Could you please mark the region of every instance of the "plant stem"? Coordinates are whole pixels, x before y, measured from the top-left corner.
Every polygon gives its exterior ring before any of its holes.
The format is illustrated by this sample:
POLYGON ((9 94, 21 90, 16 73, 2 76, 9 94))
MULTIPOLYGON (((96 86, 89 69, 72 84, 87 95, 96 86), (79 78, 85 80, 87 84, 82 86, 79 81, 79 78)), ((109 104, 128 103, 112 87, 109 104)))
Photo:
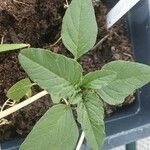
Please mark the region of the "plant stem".
MULTIPOLYGON (((110 34, 108 34, 101 39, 91 50, 91 51, 97 48, 99 46, 110 36, 110 34)), ((112 33, 111 33, 112 34, 112 33)))
POLYGON ((3 105, 2 106, 0 112, 2 112, 10 99, 7 99, 3 105))
POLYGON ((1 119, 13 113, 26 106, 32 103, 42 97, 48 94, 48 92, 47 91, 43 91, 26 100, 12 107, 5 110, 0 113, 0 119, 1 119))
POLYGON ((58 37, 60 38, 58 39, 57 40, 54 44, 50 45, 53 47, 61 41, 62 37, 58 37))
POLYGON ((82 130, 82 133, 79 140, 77 145, 76 150, 80 150, 82 144, 84 140, 85 136, 84 132, 82 130))
POLYGON ((68 105, 69 105, 68 101, 64 98, 63 99, 67 106, 68 105))
POLYGON ((3 44, 4 40, 4 36, 2 36, 1 41, 1 46, 3 44))

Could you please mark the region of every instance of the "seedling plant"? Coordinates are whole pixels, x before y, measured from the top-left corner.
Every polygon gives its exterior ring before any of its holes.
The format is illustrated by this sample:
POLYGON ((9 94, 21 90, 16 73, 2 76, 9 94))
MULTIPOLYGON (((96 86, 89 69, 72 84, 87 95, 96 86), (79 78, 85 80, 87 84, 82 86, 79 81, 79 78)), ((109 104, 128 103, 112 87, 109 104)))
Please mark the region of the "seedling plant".
MULTIPOLYGON (((83 71, 82 66, 78 63, 78 59, 92 49, 96 41, 98 28, 97 26, 92 0, 73 0, 67 9, 63 19, 61 35, 63 43, 68 50, 73 54, 74 58, 69 58, 60 54, 53 53, 51 51, 39 48, 24 48, 19 54, 19 62, 28 75, 30 79, 23 79, 10 88, 10 89, 7 93, 7 97, 12 100, 19 102, 23 97, 31 97, 28 99, 7 110, 2 111, 0 115, 0 119, 19 109, 27 105, 41 97, 49 93, 54 104, 54 106, 50 108, 36 124, 23 143, 20 148, 20 150, 68 150, 79 149, 85 136, 87 143, 92 150, 97 150, 102 148, 104 142, 105 136, 104 111, 103 104, 105 102, 111 105, 117 105, 122 103, 127 96, 150 81, 150 66, 138 63, 120 60, 111 62, 103 66, 102 69, 83 75, 83 71), (36 84, 45 90, 31 98, 32 94, 31 87, 36 84), (81 125, 82 133, 81 137, 79 139, 79 129, 77 123, 81 125), (73 112, 78 113, 75 117, 73 112), (78 138, 80 144, 77 144, 78 138)), ((3 51, 27 47, 27 45, 22 45, 18 48, 19 44, 8 45, 2 44, 0 50, 3 51)))

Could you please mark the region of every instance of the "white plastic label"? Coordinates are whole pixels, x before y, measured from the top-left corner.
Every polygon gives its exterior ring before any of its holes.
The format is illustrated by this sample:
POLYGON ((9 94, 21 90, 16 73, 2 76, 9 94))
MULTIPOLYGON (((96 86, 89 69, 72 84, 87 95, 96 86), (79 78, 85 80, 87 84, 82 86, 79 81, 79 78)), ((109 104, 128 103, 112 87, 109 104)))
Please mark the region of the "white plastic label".
POLYGON ((107 28, 109 28, 114 24, 124 15, 137 3, 141 0, 120 0, 110 11, 107 15, 106 18, 106 22, 107 28))

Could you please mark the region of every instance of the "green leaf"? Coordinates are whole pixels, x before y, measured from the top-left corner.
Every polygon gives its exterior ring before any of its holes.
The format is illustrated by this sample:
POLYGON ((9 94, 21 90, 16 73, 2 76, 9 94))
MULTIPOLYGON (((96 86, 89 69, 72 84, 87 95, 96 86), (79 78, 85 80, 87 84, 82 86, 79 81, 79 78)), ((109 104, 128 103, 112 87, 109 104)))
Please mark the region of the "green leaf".
MULTIPOLYGON (((26 94, 27 98, 30 98, 32 96, 32 92, 31 87, 26 94)), ((32 85, 33 87, 33 84, 32 85)))
POLYGON ((101 71, 103 70, 96 70, 98 71, 91 72, 84 76, 82 83, 82 85, 81 86, 85 88, 98 89, 100 89, 104 86, 106 86, 115 79, 116 75, 116 73, 112 71, 105 70, 101 71))
POLYGON ((69 99, 69 103, 72 104, 78 104, 81 100, 82 102, 82 93, 78 92, 75 92, 69 99))
POLYGON ((11 100, 18 101, 22 98, 27 94, 30 92, 31 94, 31 90, 32 84, 28 78, 24 79, 23 79, 18 82, 9 89, 7 93, 7 97, 11 99, 11 100))
POLYGON ((94 12, 94 9, 92 5, 92 0, 72 0, 71 4, 70 4, 68 9, 66 11, 65 15, 63 19, 62 30, 61 34, 63 42, 66 47, 75 57, 75 58, 79 58, 81 56, 85 53, 89 51, 94 45, 96 41, 97 33, 97 25, 94 12))
POLYGON ((105 102, 110 104, 112 105, 116 105, 122 103, 127 96, 132 93, 137 89, 150 82, 150 66, 138 63, 126 61, 121 61, 121 60, 119 61, 114 61, 107 64, 102 68, 102 71, 108 70, 116 72, 117 75, 115 80, 106 86, 102 87, 101 89, 97 91, 100 96, 105 102))
POLYGON ((29 47, 29 44, 1 44, 0 47, 0 52, 10 51, 24 48, 29 47))
POLYGON ((78 107, 77 111, 78 115, 78 120, 81 124, 81 126, 85 134, 85 138, 86 138, 88 143, 93 150, 97 150, 102 148, 104 142, 105 134, 105 128, 103 118, 104 120, 104 113, 102 101, 100 101, 99 96, 93 91, 86 91, 83 96, 83 100, 78 107))
POLYGON ((59 96, 60 95, 54 94, 55 95, 51 94, 50 93, 51 97, 51 98, 53 102, 54 103, 59 103, 61 99, 59 96))
POLYGON ((82 69, 80 65, 74 60, 66 57, 65 56, 54 53, 51 52, 44 49, 31 48, 29 49, 23 49, 19 55, 19 60, 22 66, 32 80, 36 83, 42 88, 46 90, 51 94, 55 96, 56 95, 60 99, 65 97, 70 96, 73 94, 81 79, 82 75, 82 69))
POLYGON ((55 106, 54 106, 48 110, 44 116, 39 120, 27 137, 22 145, 21 144, 20 150, 65 150, 73 150, 76 144, 78 137, 78 129, 73 117, 71 109, 68 106, 60 104, 55 106))

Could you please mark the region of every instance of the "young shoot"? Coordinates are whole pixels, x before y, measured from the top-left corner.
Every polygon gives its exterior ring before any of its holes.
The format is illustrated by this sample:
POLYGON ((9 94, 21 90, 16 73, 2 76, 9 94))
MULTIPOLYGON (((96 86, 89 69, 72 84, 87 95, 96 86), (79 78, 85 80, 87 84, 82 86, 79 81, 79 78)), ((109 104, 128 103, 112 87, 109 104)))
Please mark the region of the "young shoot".
MULTIPOLYGON (((120 60, 111 62, 103 66, 102 69, 83 75, 83 68, 76 60, 93 48, 96 42, 98 28, 97 26, 94 9, 92 4, 92 0, 72 0, 64 16, 62 26, 61 37, 64 45, 73 55, 75 59, 72 59, 62 55, 51 52, 51 51, 39 48, 24 48, 19 54, 19 62, 28 75, 30 79, 26 79, 24 83, 19 83, 10 89, 7 95, 11 100, 19 100, 30 90, 32 85, 30 80, 40 86, 44 91, 43 96, 48 93, 51 97, 55 105, 49 109, 37 123, 24 141, 20 148, 20 150, 65 150, 71 150, 75 149, 79 150, 85 136, 88 146, 93 150, 97 150, 102 149, 105 138, 104 110, 103 105, 103 101, 111 105, 117 105, 123 103, 125 98, 137 89, 150 82, 150 66, 134 62, 124 61, 120 60), (79 143, 77 143, 79 136, 79 130, 76 121, 81 125, 82 133, 79 143), (75 119, 73 112, 78 113, 75 119)), ((16 105, 20 107, 14 108, 17 110, 25 106, 22 102, 16 105)), ((14 111, 13 107, 11 109, 8 114, 14 111)), ((8 50, 7 46, 4 50, 8 50)), ((4 113, 3 117, 7 115, 4 113)), ((26 104, 29 104, 29 100, 26 104)))

